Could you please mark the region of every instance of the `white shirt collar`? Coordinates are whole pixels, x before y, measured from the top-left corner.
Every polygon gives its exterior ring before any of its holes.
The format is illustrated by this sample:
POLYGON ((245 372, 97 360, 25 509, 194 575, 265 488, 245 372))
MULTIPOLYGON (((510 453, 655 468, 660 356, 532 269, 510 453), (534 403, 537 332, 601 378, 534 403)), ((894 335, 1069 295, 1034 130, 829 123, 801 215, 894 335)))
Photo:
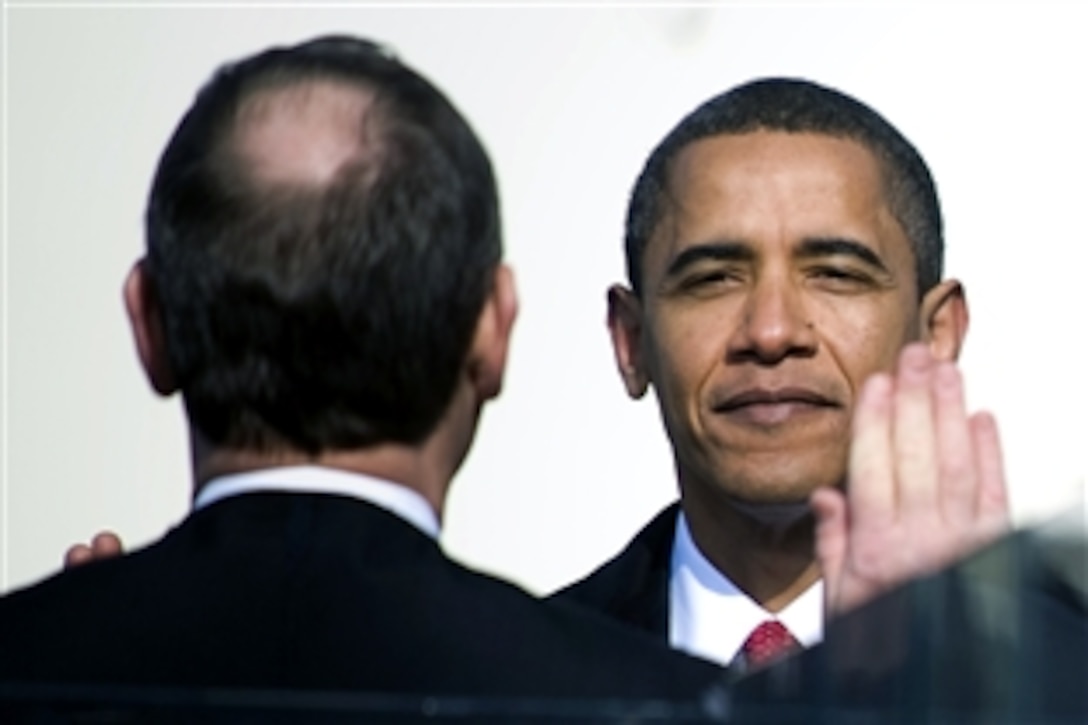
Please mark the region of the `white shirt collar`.
POLYGON ((405 485, 353 472, 317 466, 304 465, 271 468, 221 476, 208 481, 200 490, 193 503, 193 511, 198 510, 225 498, 255 491, 273 491, 343 495, 363 500, 385 509, 401 518, 432 538, 437 538, 440 526, 436 513, 422 495, 405 485))
POLYGON ((709 562, 695 544, 682 511, 678 517, 672 554, 669 590, 669 640, 673 647, 725 665, 730 663, 754 628, 766 620, 779 620, 801 644, 807 647, 820 642, 823 630, 823 581, 819 581, 779 612, 773 614, 762 608, 709 562))

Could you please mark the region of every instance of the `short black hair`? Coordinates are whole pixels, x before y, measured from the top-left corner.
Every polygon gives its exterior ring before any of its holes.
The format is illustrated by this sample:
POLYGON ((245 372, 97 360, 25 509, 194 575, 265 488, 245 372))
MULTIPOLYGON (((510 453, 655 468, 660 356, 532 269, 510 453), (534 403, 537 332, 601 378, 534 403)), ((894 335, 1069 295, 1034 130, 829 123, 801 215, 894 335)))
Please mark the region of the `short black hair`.
POLYGON ((848 95, 803 79, 769 78, 756 80, 734 88, 708 100, 680 121, 651 153, 635 185, 629 203, 625 235, 625 249, 629 281, 637 295, 642 293, 642 261, 646 246, 665 213, 669 167, 680 151, 697 140, 724 134, 742 134, 762 130, 795 133, 817 133, 856 141, 870 150, 881 164, 890 209, 912 245, 919 298, 941 280, 944 242, 942 217, 936 187, 925 161, 911 143, 875 110, 848 95))
POLYGON ((168 353, 192 424, 213 444, 246 449, 296 448, 309 452, 354 448, 384 441, 417 443, 432 431, 450 402, 502 252, 497 189, 488 155, 468 124, 440 91, 377 43, 346 36, 326 36, 291 47, 277 47, 220 68, 200 92, 169 141, 155 174, 146 215, 147 271, 161 304, 168 353), (271 185, 256 178, 232 142, 245 104, 261 91, 289 90, 326 81, 374 98, 360 117, 357 133, 368 150, 321 185, 271 185))

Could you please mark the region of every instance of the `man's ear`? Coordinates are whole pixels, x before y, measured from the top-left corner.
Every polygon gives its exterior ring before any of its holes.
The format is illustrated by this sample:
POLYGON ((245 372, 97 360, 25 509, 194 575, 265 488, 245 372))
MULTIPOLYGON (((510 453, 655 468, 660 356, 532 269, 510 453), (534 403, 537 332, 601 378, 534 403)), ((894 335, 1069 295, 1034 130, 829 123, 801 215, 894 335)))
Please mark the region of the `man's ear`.
POLYGON ((927 292, 922 301, 920 322, 922 326, 921 339, 928 344, 934 358, 941 361, 956 361, 960 354, 969 324, 969 315, 966 294, 962 285, 956 280, 945 280, 927 292))
POLYGON ((513 327, 518 314, 518 298, 512 269, 503 263, 496 268, 492 289, 480 313, 468 362, 469 375, 478 392, 481 401, 496 397, 501 392, 513 327))
POLYGON ((138 354, 143 368, 153 389, 161 395, 167 396, 177 391, 177 387, 173 369, 169 361, 157 291, 145 267, 145 260, 141 259, 135 263, 126 278, 123 288, 123 296, 138 354))
POLYGON ((640 398, 647 392, 649 380, 642 351, 643 313, 641 302, 632 290, 621 285, 613 285, 608 291, 608 309, 607 322, 611 337, 617 367, 629 396, 634 399, 640 398))

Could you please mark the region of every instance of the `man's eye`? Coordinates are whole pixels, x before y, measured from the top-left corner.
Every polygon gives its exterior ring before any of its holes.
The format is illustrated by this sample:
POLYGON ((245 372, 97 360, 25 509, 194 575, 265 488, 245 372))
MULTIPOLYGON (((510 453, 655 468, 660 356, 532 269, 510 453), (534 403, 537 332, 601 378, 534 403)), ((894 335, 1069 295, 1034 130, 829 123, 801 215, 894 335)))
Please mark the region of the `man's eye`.
POLYGON ((831 278, 839 278, 852 279, 858 276, 850 270, 848 270, 830 267, 816 269, 816 275, 831 278))
POLYGON ((867 286, 873 282, 871 276, 861 271, 849 268, 825 266, 811 269, 809 274, 815 279, 839 286, 867 286))
POLYGON ((684 287, 690 289, 695 289, 716 286, 732 282, 738 279, 736 275, 724 270, 716 270, 690 275, 684 282, 684 287))

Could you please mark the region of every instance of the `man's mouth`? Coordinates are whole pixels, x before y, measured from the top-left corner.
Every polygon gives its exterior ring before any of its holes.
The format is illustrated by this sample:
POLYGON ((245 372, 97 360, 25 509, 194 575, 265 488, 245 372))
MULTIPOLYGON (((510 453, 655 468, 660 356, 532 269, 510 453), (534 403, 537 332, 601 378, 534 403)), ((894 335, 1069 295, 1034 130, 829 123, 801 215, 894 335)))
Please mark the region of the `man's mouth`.
POLYGON ((744 422, 762 426, 771 426, 783 423, 794 417, 824 412, 841 407, 837 402, 815 391, 809 389, 792 387, 776 389, 752 388, 733 395, 713 407, 715 411, 744 422))

